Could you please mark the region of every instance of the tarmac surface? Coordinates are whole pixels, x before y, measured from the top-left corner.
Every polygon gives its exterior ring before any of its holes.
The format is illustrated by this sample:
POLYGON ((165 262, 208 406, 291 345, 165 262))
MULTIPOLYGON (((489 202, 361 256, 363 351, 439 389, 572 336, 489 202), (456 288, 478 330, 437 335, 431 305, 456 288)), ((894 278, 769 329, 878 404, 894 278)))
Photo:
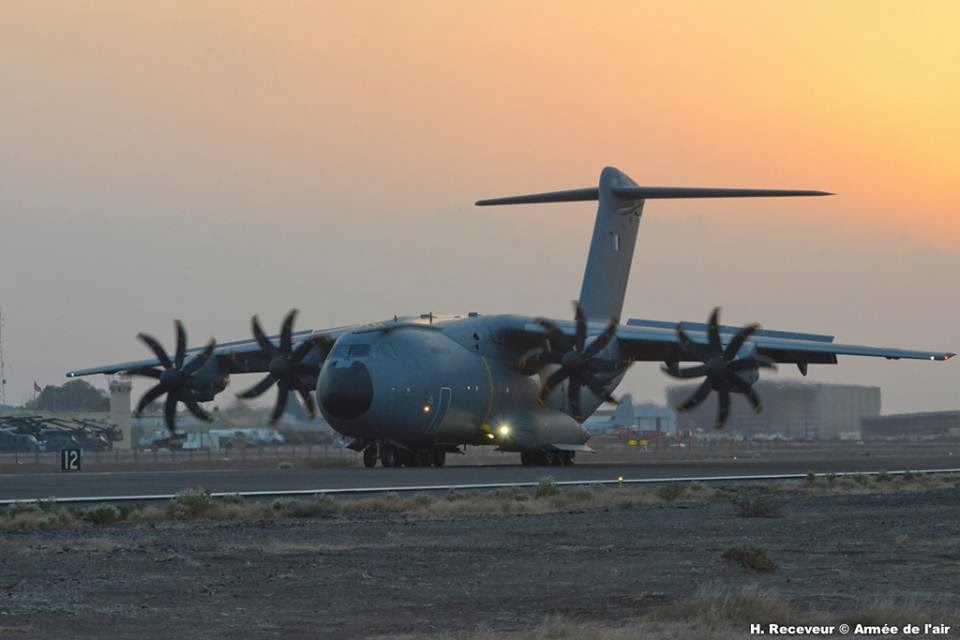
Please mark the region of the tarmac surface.
POLYGON ((76 473, 42 473, 0 474, 0 500, 27 500, 89 496, 107 496, 171 494, 186 488, 202 487, 213 492, 226 492, 345 489, 350 488, 477 484, 486 483, 534 482, 548 474, 558 481, 631 479, 745 475, 855 472, 960 468, 960 454, 954 456, 953 445, 936 452, 914 450, 908 447, 899 453, 888 451, 880 455, 837 455, 812 452, 804 456, 768 453, 697 459, 652 459, 642 462, 608 462, 580 463, 572 467, 526 467, 508 464, 449 466, 441 468, 300 468, 295 460, 293 468, 180 469, 159 471, 87 471, 76 473))

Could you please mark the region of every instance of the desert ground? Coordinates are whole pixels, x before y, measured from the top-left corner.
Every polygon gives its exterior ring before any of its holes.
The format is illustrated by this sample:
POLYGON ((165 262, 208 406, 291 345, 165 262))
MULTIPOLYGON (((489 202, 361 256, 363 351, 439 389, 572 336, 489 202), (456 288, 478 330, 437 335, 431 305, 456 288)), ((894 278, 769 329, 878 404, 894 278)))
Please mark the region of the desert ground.
POLYGON ((403 638, 414 637, 505 638, 749 637, 750 624, 943 624, 952 626, 944 637, 956 637, 960 616, 960 478, 881 478, 825 478, 759 487, 676 485, 671 488, 558 488, 546 480, 538 490, 428 496, 386 495, 356 500, 321 497, 313 500, 218 504, 197 495, 129 515, 109 517, 47 505, 0 517, 0 638, 146 638, 403 638))

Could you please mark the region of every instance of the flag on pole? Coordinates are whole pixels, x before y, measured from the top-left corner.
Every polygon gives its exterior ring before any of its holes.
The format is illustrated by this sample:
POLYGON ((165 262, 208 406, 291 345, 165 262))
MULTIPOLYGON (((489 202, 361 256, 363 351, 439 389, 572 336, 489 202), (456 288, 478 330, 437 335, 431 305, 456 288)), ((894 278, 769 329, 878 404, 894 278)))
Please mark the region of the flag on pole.
POLYGON ((34 388, 34 391, 37 393, 41 392, 42 390, 41 388, 35 380, 33 384, 34 388))

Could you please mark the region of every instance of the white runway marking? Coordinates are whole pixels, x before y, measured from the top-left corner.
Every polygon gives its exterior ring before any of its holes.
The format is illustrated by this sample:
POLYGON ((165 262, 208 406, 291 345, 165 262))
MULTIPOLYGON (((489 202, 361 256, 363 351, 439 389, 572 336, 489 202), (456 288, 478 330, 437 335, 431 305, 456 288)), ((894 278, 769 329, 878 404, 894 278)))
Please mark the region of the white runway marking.
MULTIPOLYGON (((522 488, 536 487, 539 481, 529 482, 516 482, 434 485, 398 486, 288 490, 221 492, 211 492, 212 497, 238 496, 248 498, 289 497, 322 495, 341 495, 395 492, 419 492, 461 490, 479 490, 517 487, 522 488)), ((793 480, 801 480, 809 477, 807 473, 728 476, 699 476, 656 478, 619 478, 592 480, 555 481, 556 486, 611 485, 632 485, 699 482, 739 482, 793 480)), ((163 501, 173 499, 176 494, 146 494, 142 495, 94 496, 33 499, 0 499, 0 506, 20 503, 31 503, 54 500, 59 504, 109 502, 163 501)), ((883 474, 894 476, 910 474, 922 475, 960 473, 960 468, 937 469, 820 473, 812 474, 817 477, 836 476, 871 476, 883 474)))

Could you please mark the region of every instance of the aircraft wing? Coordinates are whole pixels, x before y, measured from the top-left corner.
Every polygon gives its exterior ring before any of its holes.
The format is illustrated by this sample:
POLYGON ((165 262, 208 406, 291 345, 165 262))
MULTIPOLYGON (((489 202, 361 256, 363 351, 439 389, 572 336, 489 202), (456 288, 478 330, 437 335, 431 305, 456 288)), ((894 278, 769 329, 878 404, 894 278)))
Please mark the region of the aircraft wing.
MULTIPOLYGON (((220 371, 230 374, 237 373, 251 373, 267 371, 270 358, 253 338, 216 344, 212 359, 216 359, 220 371)), ((146 359, 119 363, 89 368, 73 370, 66 373, 66 377, 77 377, 98 374, 113 374, 160 366, 160 361, 156 357, 146 359)), ((292 333, 292 344, 293 350, 307 340, 319 337, 328 338, 331 343, 350 327, 338 327, 324 330, 300 330, 292 333)), ((194 347, 186 350, 186 357, 202 352, 205 347, 194 347)), ((275 346, 279 346, 280 342, 279 334, 267 337, 275 346)))
MULTIPOLYGON (((844 344, 835 343, 833 336, 792 332, 760 330, 750 336, 750 342, 757 347, 757 351, 779 363, 794 363, 804 372, 807 364, 836 364, 838 355, 877 357, 892 359, 912 359, 944 361, 954 356, 953 352, 905 349, 844 344)), ((679 362, 690 361, 690 357, 682 350, 675 323, 644 320, 629 320, 626 324, 618 326, 616 335, 623 353, 633 361, 679 362)), ((707 325, 683 321, 679 323, 694 344, 708 345, 707 325)), ((547 337, 548 331, 539 323, 529 322, 524 325, 524 334, 547 337)), ((573 338, 576 330, 575 323, 567 321, 553 321, 554 325, 568 337, 573 338)), ((726 345, 740 328, 720 325, 720 337, 726 345)), ((606 327, 605 323, 589 322, 588 335, 600 334, 606 327)))

